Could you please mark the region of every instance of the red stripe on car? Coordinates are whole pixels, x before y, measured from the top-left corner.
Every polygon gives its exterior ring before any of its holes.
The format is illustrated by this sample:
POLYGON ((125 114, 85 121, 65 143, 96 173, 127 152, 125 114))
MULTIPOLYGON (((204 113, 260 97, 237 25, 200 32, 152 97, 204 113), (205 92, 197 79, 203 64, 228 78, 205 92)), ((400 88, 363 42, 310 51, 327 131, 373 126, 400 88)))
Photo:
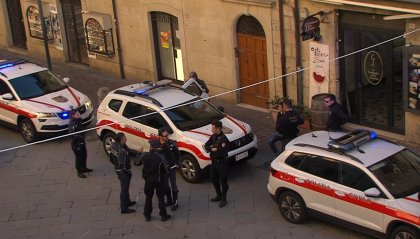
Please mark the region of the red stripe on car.
POLYGON ((380 204, 369 200, 364 200, 360 198, 352 197, 346 193, 344 197, 340 197, 335 195, 335 190, 327 186, 322 186, 315 183, 311 183, 307 180, 304 180, 304 182, 297 182, 298 178, 288 174, 271 168, 271 175, 274 177, 286 182, 318 192, 353 204, 381 213, 410 222, 417 225, 420 225, 420 219, 419 217, 400 210, 391 209, 385 205, 380 204))
POLYGON ((45 105, 51 108, 56 108, 60 110, 61 111, 66 111, 65 109, 58 106, 43 102, 30 99, 25 100, 28 101, 40 104, 45 105))
MULTIPOLYGON (((137 136, 147 140, 154 137, 155 136, 147 136, 144 132, 136 130, 132 128, 126 127, 121 127, 118 123, 107 120, 103 120, 98 123, 97 122, 97 127, 108 126, 109 126, 117 130, 137 136)), ((204 155, 200 149, 193 145, 185 142, 179 141, 177 141, 177 145, 179 149, 185 148, 193 152, 198 157, 203 160, 210 160, 210 158, 204 155)))
POLYGON ((0 108, 2 108, 6 110, 14 113, 18 115, 22 115, 28 118, 36 118, 36 115, 22 110, 12 106, 8 104, 5 104, 0 102, 0 108))
POLYGON ((227 116, 227 118, 240 128, 243 132, 245 136, 247 134, 246 130, 244 126, 239 124, 238 122, 229 116, 227 116))
POLYGON ((67 88, 68 90, 76 101, 78 106, 79 108, 80 106, 80 101, 78 97, 76 95, 71 89, 70 87, 67 88))

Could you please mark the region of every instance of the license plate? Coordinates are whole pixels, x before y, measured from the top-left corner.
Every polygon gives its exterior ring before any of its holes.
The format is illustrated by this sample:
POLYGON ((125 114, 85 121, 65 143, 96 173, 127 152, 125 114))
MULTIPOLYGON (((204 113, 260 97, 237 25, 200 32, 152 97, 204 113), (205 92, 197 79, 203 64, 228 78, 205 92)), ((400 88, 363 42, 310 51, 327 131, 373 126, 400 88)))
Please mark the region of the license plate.
POLYGON ((246 151, 244 152, 239 154, 235 156, 235 160, 237 161, 242 159, 248 157, 248 151, 246 151))

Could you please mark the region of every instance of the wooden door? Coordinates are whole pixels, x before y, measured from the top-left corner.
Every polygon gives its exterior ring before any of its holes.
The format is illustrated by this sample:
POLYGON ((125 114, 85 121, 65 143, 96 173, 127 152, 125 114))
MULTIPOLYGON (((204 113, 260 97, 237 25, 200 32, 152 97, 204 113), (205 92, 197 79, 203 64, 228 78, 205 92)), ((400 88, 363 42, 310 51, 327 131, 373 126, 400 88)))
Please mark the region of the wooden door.
MULTIPOLYGON (((250 35, 237 32, 239 60, 239 69, 240 87, 248 86, 268 79, 267 66, 267 59, 266 42, 265 37, 250 35)), ((269 91, 268 82, 240 90, 240 99, 241 103, 253 105, 258 107, 267 108, 267 102, 269 98, 269 91)))

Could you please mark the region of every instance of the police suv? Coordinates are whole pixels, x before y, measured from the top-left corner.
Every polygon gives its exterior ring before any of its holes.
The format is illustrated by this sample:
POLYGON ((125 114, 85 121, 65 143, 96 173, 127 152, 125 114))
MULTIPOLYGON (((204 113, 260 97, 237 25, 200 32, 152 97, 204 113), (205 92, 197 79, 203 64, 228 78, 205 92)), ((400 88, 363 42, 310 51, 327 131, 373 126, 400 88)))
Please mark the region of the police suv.
POLYGON ((325 218, 337 223, 377 237, 419 239, 420 217, 420 203, 419 199, 420 183, 420 157, 404 147, 382 139, 377 138, 375 132, 364 130, 356 130, 350 133, 318 131, 300 136, 292 141, 286 146, 286 150, 271 163, 271 170, 267 187, 270 194, 278 204, 280 212, 286 220, 292 223, 301 223, 310 215, 325 218))
POLYGON ((127 146, 132 150, 137 150, 141 147, 149 148, 148 140, 157 136, 159 128, 166 127, 171 133, 170 139, 177 141, 177 145, 181 153, 180 171, 184 179, 189 182, 197 182, 202 174, 204 168, 211 164, 209 153, 205 152, 204 144, 211 135, 211 120, 220 120, 223 124, 223 130, 230 142, 228 155, 231 160, 236 161, 253 157, 257 151, 257 138, 252 132, 249 125, 223 113, 207 101, 174 84, 169 80, 163 80, 155 83, 147 82, 125 86, 110 92, 104 99, 97 110, 97 134, 103 142, 104 148, 107 154, 117 132, 124 132, 127 138, 127 146))
POLYGON ((76 108, 80 113, 84 124, 87 124, 93 120, 93 108, 90 99, 85 95, 67 85, 69 78, 60 79, 46 68, 22 59, 17 59, 6 61, 0 61, 0 121, 6 125, 19 128, 24 139, 28 142, 32 142, 36 140, 40 134, 57 133, 68 131, 69 111, 76 108))

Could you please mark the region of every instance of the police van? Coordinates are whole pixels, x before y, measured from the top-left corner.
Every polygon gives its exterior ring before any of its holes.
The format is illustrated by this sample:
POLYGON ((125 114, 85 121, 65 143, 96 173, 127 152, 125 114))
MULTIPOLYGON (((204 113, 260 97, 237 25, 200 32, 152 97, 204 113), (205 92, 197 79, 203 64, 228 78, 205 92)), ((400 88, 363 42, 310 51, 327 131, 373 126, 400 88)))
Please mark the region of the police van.
POLYGON ((292 223, 301 223, 310 215, 323 218, 344 226, 381 238, 396 238, 418 239, 420 224, 420 202, 419 198, 420 184, 420 157, 404 147, 400 145, 378 138, 375 132, 364 130, 356 130, 350 133, 318 131, 303 135, 291 141, 286 147, 285 151, 272 162, 268 184, 268 191, 279 207, 280 212, 285 219, 292 223))
POLYGON ((157 137, 159 128, 166 128, 171 132, 170 139, 175 140, 181 153, 180 171, 184 179, 189 182, 197 182, 201 178, 203 170, 211 164, 209 153, 205 150, 204 145, 211 135, 211 120, 220 120, 223 125, 223 130, 230 142, 228 155, 230 160, 237 161, 251 158, 257 153, 257 138, 253 133, 249 125, 222 112, 206 100, 187 90, 193 83, 190 78, 186 87, 177 86, 170 80, 163 80, 156 82, 146 82, 125 86, 112 91, 104 98, 97 111, 97 134, 102 141, 105 151, 109 154, 111 145, 114 141, 115 135, 119 132, 125 133, 127 140, 127 146, 132 150, 137 150, 142 147, 148 148, 150 138, 157 137))
POLYGON ((87 124, 92 121, 94 116, 92 104, 90 100, 87 96, 67 85, 69 78, 60 79, 46 68, 23 59, 13 59, 15 60, 0 61, 0 121, 5 125, 19 128, 24 139, 28 142, 36 141, 39 135, 64 132, 68 130, 69 112, 72 108, 78 110, 81 115, 83 124, 87 124))

